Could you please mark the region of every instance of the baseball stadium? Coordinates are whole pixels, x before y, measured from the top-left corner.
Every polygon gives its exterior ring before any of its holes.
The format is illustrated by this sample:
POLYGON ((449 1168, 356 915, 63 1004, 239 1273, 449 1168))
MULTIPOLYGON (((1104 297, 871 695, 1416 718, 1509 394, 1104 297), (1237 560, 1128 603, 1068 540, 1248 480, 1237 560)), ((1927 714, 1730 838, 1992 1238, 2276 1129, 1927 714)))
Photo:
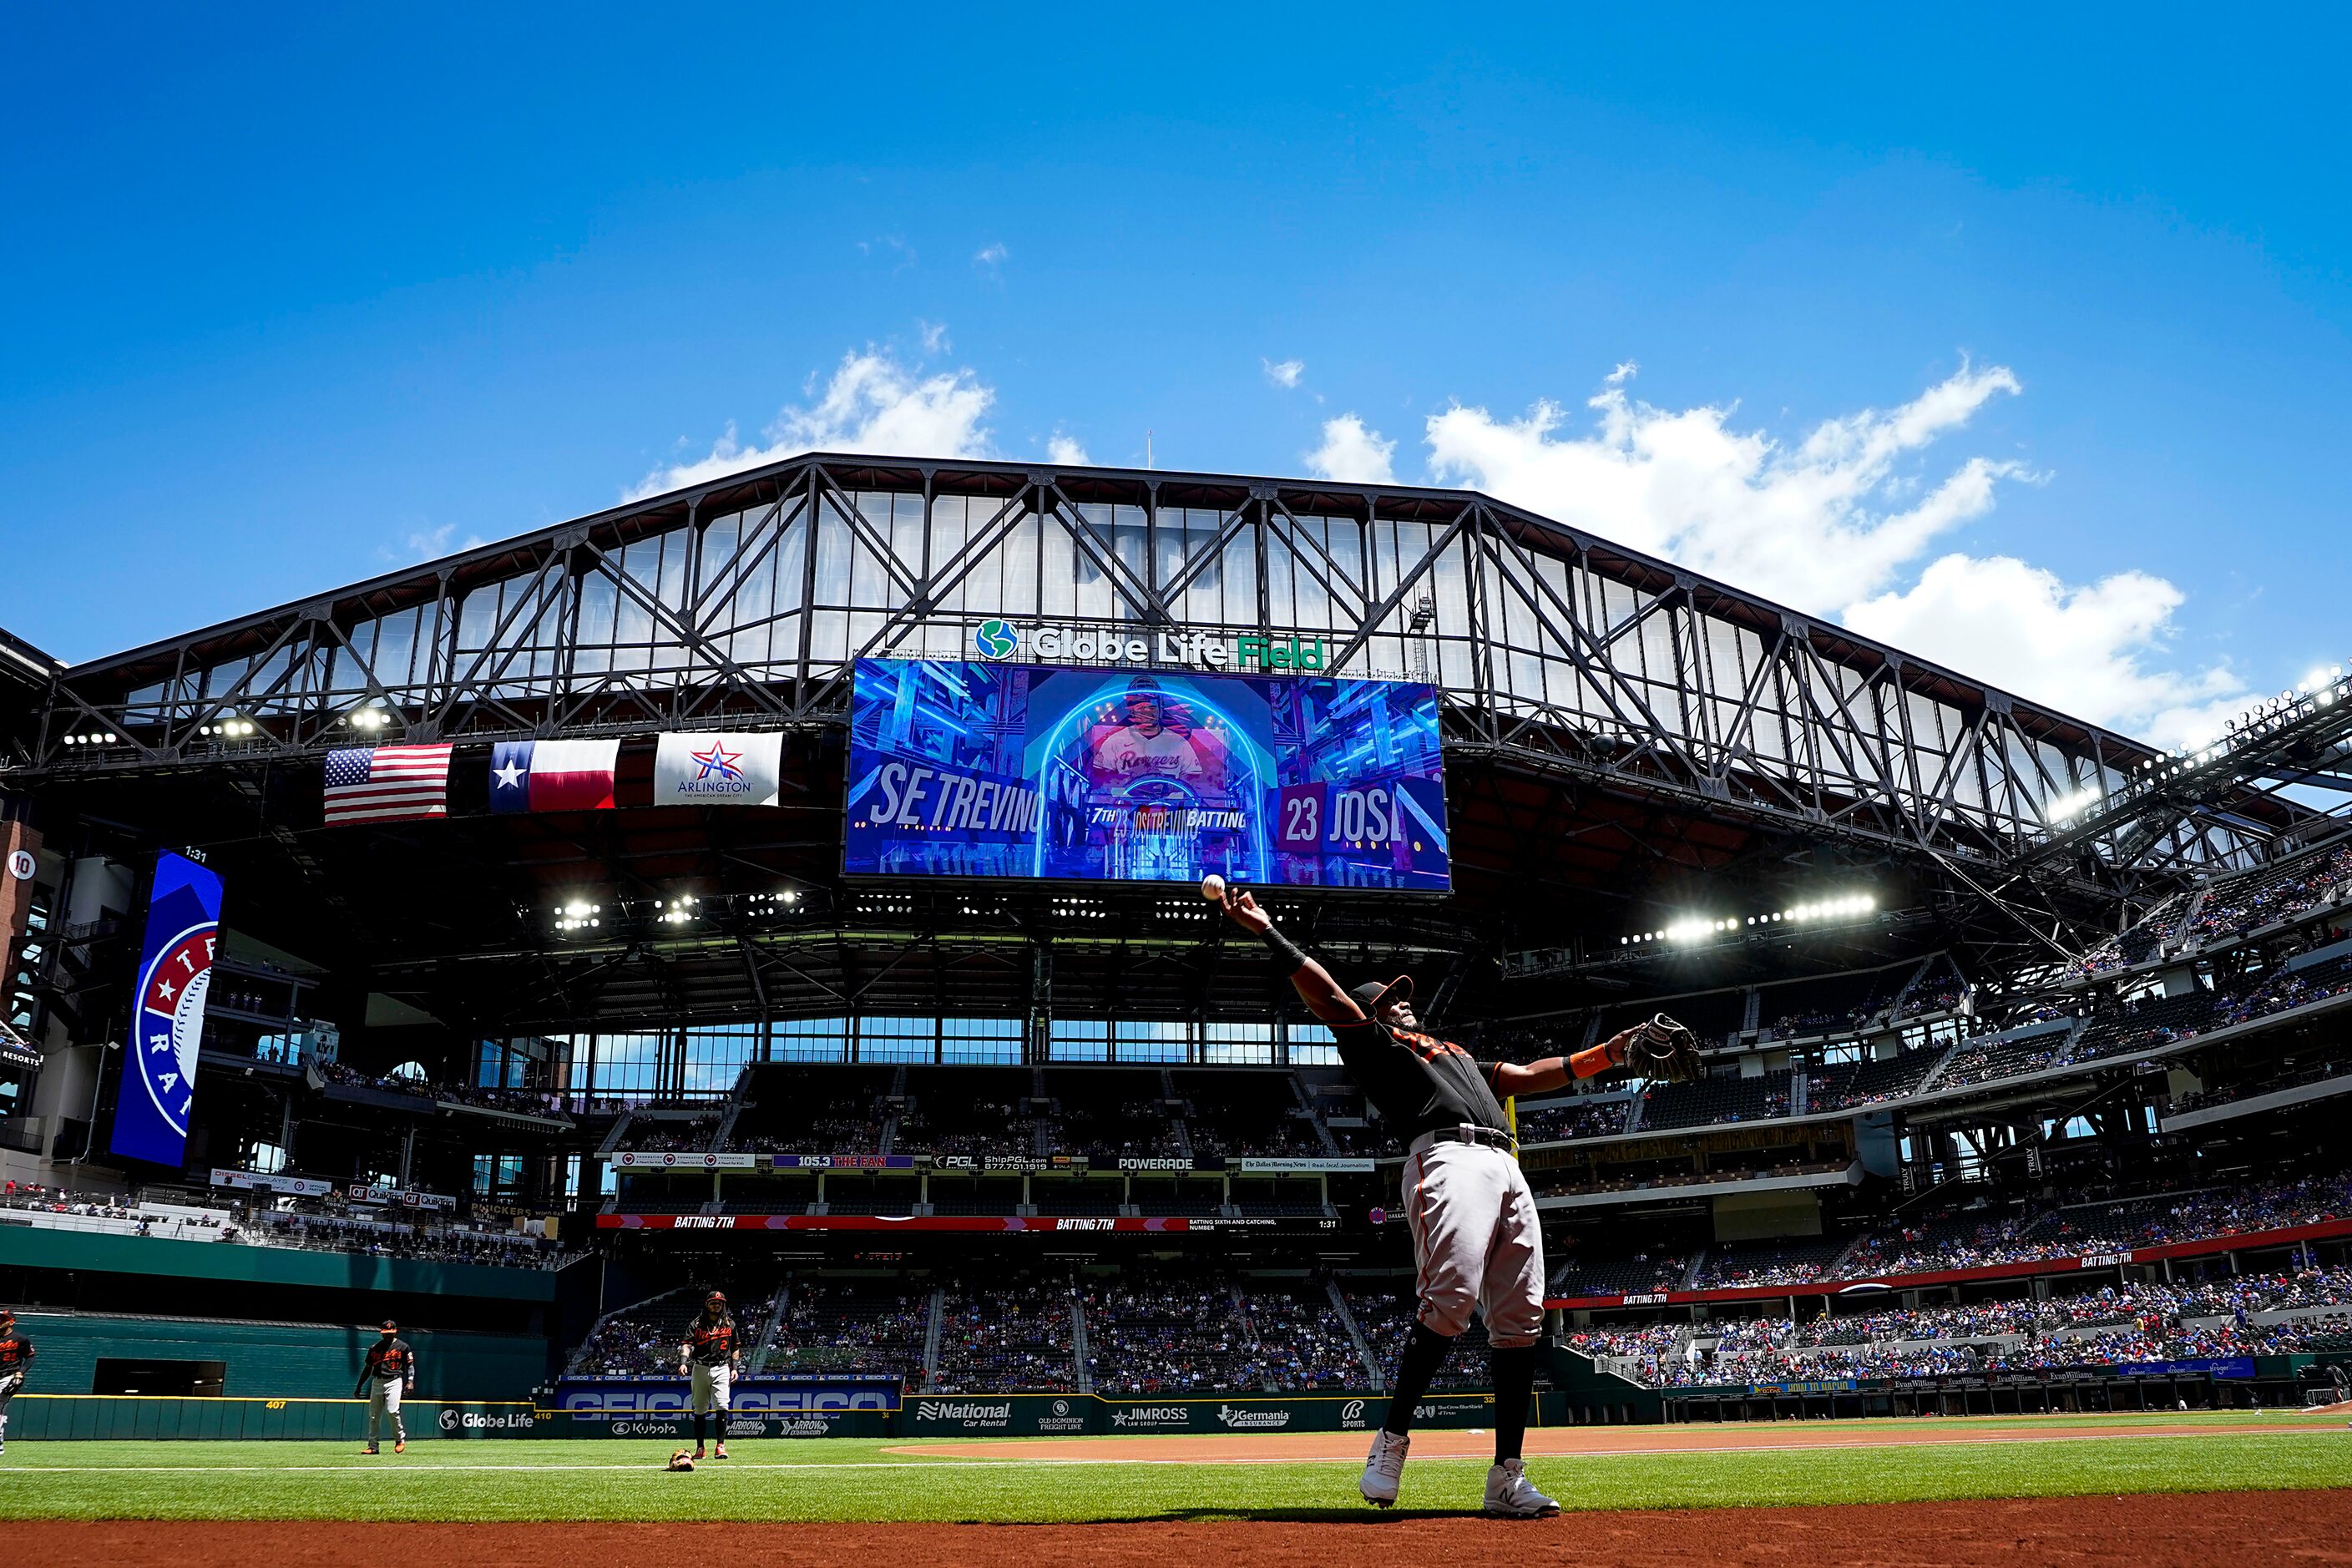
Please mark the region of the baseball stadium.
POLYGON ((0 1513, 23 1561, 575 1561, 586 1551, 831 1560, 861 1551, 1123 1561, 1477 1551, 1649 1564, 1873 1539, 1880 1561, 2285 1561, 2342 1547, 2352 1472, 2352 681, 2339 664, 2242 713, 2202 751, 2162 751, 1477 492, 1179 472, 816 454, 732 474, 73 666, 0 640, 0 817, 9 863, 0 1121, 0 1513))

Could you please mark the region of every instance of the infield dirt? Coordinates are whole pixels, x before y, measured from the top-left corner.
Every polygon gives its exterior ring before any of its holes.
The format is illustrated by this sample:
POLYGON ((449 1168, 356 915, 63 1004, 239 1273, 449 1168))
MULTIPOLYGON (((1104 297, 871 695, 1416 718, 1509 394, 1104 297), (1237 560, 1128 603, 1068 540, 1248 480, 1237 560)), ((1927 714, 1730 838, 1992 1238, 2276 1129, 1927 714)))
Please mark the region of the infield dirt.
POLYGON ((1165 1567, 1171 1563, 1223 1562, 1324 1568, 1336 1562, 1491 1561, 1618 1564, 1620 1568, 1685 1568, 1728 1563, 1799 1563, 1845 1568, 2009 1568, 2040 1563, 2126 1568, 2211 1568, 2214 1563, 2352 1564, 2352 1491, 2313 1490, 1653 1512, 1592 1512, 1525 1522, 1421 1516, 1371 1519, 1357 1513, 1237 1521, 1172 1520, 1071 1526, 939 1525, 604 1524, 476 1525, 303 1523, 17 1522, 7 1527, 8 1559, 48 1568, 115 1568, 128 1561, 184 1568, 321 1568, 358 1562, 400 1563, 404 1568, 577 1568, 582 1562, 623 1564, 687 1562, 798 1565, 852 1562, 947 1562, 979 1568, 1033 1568, 1041 1562, 1165 1567))

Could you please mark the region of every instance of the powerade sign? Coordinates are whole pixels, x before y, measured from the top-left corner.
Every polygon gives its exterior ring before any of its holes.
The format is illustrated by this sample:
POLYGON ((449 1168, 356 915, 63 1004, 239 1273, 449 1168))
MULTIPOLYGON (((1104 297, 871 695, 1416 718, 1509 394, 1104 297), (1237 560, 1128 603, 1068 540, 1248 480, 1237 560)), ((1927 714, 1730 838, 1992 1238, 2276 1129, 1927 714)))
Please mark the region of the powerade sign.
MULTIPOLYGON (((895 1379, 738 1379, 731 1386, 730 1412, 737 1416, 815 1417, 836 1414, 898 1412, 901 1405, 901 1388, 895 1379)), ((559 1414, 578 1417, 672 1417, 688 1413, 690 1384, 684 1378, 625 1378, 618 1379, 565 1379, 558 1383, 552 1408, 559 1414)))
POLYGON ((1193 883, 1213 871, 1236 883, 1445 892, 1451 881, 1436 690, 1422 684, 901 659, 859 659, 854 672, 844 865, 845 874, 1193 883))
POLYGON ((159 856, 148 901, 131 1024, 118 1089, 110 1147, 114 1154, 177 1168, 184 1159, 207 993, 218 941, 222 885, 216 874, 186 857, 167 851, 159 856))

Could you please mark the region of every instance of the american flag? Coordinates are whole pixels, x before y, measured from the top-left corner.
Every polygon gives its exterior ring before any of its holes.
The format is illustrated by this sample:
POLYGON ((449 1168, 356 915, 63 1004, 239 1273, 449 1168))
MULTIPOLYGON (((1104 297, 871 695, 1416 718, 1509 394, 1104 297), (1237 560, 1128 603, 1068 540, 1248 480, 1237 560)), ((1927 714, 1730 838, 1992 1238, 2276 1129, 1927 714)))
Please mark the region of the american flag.
POLYGON ((446 816, 446 783, 452 743, 345 748, 330 751, 326 760, 324 798, 327 826, 443 816, 446 816))

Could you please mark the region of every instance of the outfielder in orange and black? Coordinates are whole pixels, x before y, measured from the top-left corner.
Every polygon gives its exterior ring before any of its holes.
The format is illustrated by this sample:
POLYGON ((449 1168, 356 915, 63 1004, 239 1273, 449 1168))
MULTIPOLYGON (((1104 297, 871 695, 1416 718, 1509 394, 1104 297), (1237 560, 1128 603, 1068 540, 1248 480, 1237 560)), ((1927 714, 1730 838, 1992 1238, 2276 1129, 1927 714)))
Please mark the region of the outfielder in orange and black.
POLYGON ((740 1348, 735 1324, 723 1294, 713 1289, 706 1299, 701 1313, 691 1322, 680 1347, 680 1374, 690 1375, 690 1407, 695 1426, 696 1444, 692 1458, 705 1458, 705 1425, 715 1409, 718 1427, 716 1458, 728 1458, 725 1442, 732 1379, 740 1363, 740 1348))
POLYGON ((8 1405, 16 1394, 22 1388, 35 1353, 33 1342, 19 1331, 14 1312, 0 1308, 0 1452, 4 1452, 8 1405))
POLYGON ((1309 1011, 1332 1029, 1342 1062, 1387 1124, 1408 1140, 1402 1195, 1416 1261, 1417 1317, 1391 1384, 1387 1411, 1359 1485, 1366 1500, 1384 1508, 1396 1502, 1415 1406, 1475 1310, 1487 1326, 1496 1402, 1495 1463, 1488 1473, 1484 1510, 1501 1517, 1540 1517, 1559 1511, 1526 1477, 1521 1451, 1543 1316, 1545 1273, 1538 1218, 1501 1101, 1512 1096, 1547 1091, 1624 1064, 1629 1033, 1582 1053, 1522 1064, 1477 1062, 1457 1046, 1419 1031, 1409 976, 1343 990, 1325 969, 1287 940, 1250 894, 1227 891, 1221 900, 1228 916, 1273 948, 1309 1011))
POLYGON ((408 1343, 399 1337, 396 1322, 387 1320, 381 1325, 380 1339, 366 1351, 355 1398, 364 1394, 369 1401, 367 1455, 378 1455, 380 1427, 388 1417, 394 1436, 394 1452, 405 1452, 404 1421, 400 1411, 404 1395, 414 1392, 416 1365, 415 1354, 408 1343))

